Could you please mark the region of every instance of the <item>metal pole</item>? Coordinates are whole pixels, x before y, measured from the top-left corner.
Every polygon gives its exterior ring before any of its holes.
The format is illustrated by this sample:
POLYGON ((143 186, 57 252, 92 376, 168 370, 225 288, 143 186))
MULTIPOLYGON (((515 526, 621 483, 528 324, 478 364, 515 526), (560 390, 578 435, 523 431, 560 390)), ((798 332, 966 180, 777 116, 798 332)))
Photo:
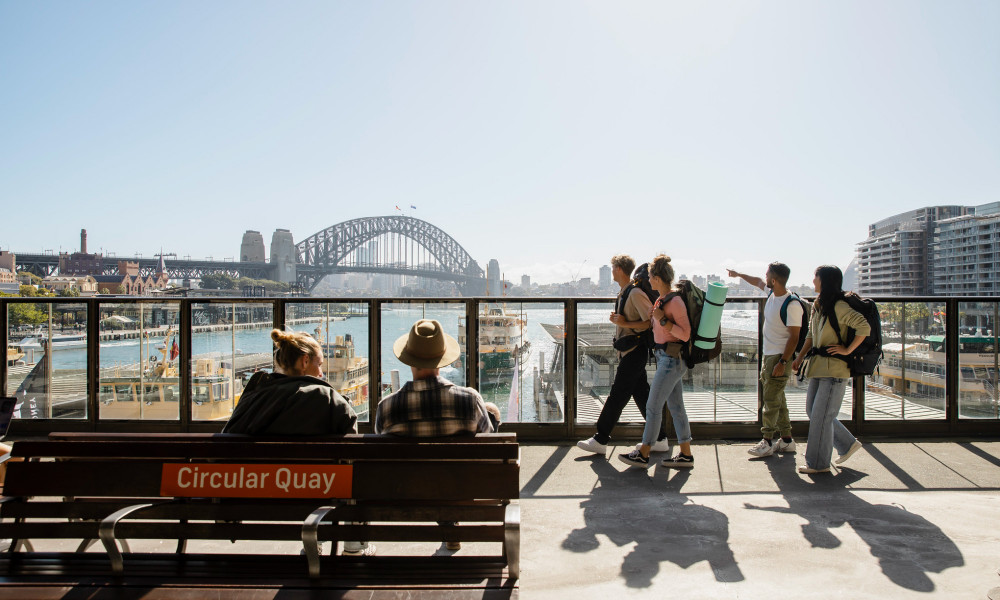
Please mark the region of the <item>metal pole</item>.
POLYGON ((53 390, 52 385, 54 367, 53 346, 53 327, 52 323, 53 317, 52 302, 48 303, 48 330, 47 347, 46 351, 47 355, 46 384, 47 401, 46 404, 46 418, 52 419, 53 390))
POLYGON ((565 302, 565 336, 563 341, 564 355, 564 383, 565 387, 564 400, 564 423, 567 436, 573 437, 575 433, 577 406, 578 378, 577 367, 577 322, 578 306, 576 300, 570 299, 565 302))

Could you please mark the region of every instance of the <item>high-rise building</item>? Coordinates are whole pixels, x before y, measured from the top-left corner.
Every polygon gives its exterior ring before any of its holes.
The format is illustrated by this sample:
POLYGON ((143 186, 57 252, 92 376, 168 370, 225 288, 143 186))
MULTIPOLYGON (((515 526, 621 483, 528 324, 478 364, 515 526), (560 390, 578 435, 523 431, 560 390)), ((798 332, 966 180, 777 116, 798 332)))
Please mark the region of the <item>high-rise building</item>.
POLYGON ((286 229, 276 229, 272 236, 270 248, 270 261, 274 268, 276 280, 285 283, 295 283, 297 279, 296 264, 296 249, 291 232, 286 229))
POLYGON ((526 291, 530 290, 531 286, 530 276, 525 274, 521 276, 521 287, 526 291))
POLYGON ((602 289, 610 288, 612 283, 612 270, 610 266, 606 265, 602 265, 599 269, 599 287, 602 289))
POLYGON ((932 293, 931 274, 934 269, 934 258, 929 250, 932 242, 936 224, 940 221, 969 214, 973 208, 953 205, 920 208, 898 214, 870 225, 867 239, 857 245, 857 285, 859 293, 878 296, 903 295, 923 295, 932 293))
POLYGON ((500 296, 502 287, 500 268, 497 259, 491 259, 488 263, 487 270, 488 289, 487 292, 489 296, 500 296))
POLYGON ((247 230, 243 235, 240 252, 240 261, 245 262, 265 262, 265 249, 263 237, 259 231, 247 230))
POLYGON ((934 230, 933 242, 931 246, 933 261, 930 293, 937 295, 967 296, 972 295, 1000 295, 1000 201, 969 208, 968 214, 938 221, 934 230))

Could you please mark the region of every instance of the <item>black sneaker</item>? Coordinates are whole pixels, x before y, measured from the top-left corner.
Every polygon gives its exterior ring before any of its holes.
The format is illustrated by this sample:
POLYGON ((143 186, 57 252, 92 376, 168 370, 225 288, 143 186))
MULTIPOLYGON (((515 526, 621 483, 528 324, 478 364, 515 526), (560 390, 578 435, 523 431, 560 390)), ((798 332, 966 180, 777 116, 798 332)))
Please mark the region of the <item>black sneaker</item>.
POLYGON ((650 464, 648 457, 643 457, 639 450, 634 450, 627 454, 619 454, 618 457, 621 461, 631 466, 643 468, 648 468, 650 464))
POLYGON ((679 468, 689 468, 693 467, 694 459, 693 461, 693 456, 686 456, 682 454, 679 454, 672 458, 661 460, 661 466, 679 468))

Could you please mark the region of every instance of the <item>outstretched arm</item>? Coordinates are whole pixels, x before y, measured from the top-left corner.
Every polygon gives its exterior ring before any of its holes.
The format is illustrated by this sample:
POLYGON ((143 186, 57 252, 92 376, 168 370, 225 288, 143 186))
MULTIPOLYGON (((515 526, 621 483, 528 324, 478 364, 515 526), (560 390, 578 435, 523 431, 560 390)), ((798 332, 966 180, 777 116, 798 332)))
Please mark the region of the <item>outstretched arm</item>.
POLYGON ((740 273, 732 269, 727 269, 729 277, 738 277, 750 284, 762 290, 767 289, 764 280, 758 277, 740 273))

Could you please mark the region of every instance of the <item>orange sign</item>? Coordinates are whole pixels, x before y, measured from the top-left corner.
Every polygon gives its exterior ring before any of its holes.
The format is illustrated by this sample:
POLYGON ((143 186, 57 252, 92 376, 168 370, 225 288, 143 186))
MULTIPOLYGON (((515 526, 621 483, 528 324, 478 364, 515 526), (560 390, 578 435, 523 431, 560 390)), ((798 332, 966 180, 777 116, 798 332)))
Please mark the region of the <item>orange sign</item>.
POLYGON ((161 494, 165 496, 182 497, 290 498, 350 498, 352 493, 353 465, 275 464, 258 464, 168 463, 163 465, 161 480, 161 494))

